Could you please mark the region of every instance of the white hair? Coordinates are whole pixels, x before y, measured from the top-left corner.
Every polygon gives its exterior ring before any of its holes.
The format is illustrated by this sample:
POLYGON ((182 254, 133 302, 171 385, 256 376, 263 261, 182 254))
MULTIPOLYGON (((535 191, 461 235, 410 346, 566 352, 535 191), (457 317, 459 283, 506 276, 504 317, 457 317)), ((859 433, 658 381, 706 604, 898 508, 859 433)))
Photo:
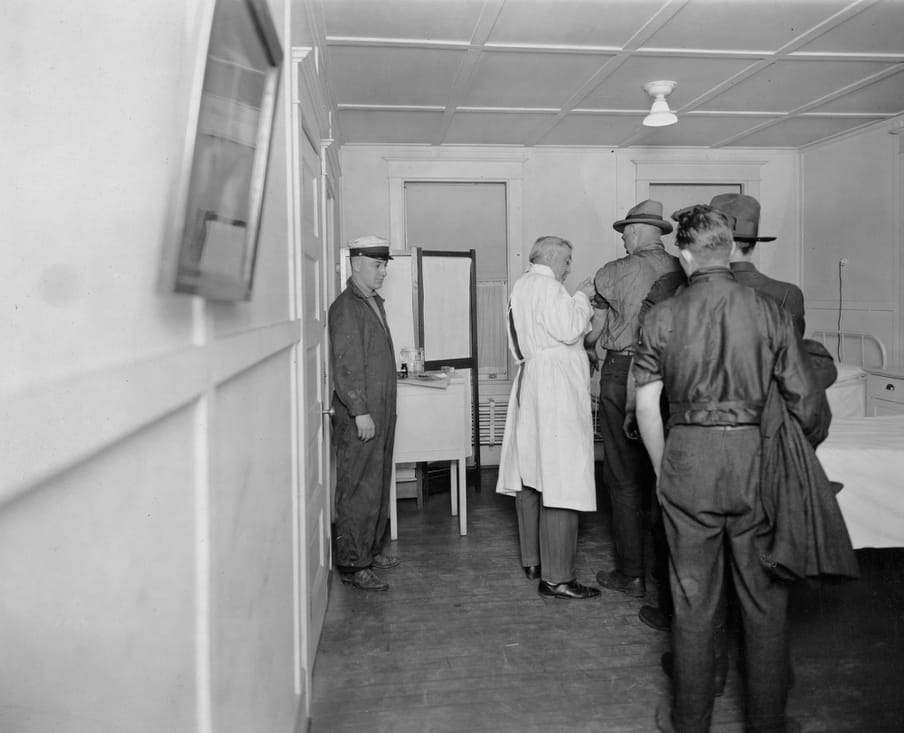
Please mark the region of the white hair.
POLYGON ((529 255, 529 261, 533 263, 546 264, 554 252, 562 248, 572 249, 572 245, 569 241, 557 236, 549 235, 540 237, 534 242, 529 255))

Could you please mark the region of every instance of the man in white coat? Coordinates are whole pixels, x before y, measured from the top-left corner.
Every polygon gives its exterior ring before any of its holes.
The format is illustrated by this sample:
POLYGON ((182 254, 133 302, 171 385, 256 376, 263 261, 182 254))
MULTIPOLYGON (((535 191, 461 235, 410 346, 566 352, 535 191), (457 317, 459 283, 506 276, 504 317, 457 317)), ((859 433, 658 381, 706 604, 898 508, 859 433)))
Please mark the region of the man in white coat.
POLYGON ((596 511, 596 499, 589 380, 589 359, 582 345, 593 311, 589 298, 595 291, 591 278, 584 281, 572 297, 562 283, 571 271, 572 246, 567 240, 547 235, 536 240, 529 255, 531 267, 513 286, 508 312, 509 346, 520 367, 510 396, 496 492, 515 496, 522 564, 528 579, 540 579, 538 591, 544 598, 585 599, 601 595, 599 590, 577 582, 575 569, 579 511, 596 511))

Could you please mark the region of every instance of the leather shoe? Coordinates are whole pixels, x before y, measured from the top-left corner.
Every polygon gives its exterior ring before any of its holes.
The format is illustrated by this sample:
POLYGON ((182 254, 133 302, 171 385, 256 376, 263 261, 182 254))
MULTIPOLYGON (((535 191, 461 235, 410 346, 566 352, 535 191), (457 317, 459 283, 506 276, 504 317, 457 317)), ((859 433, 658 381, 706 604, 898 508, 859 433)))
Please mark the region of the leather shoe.
POLYGON ((640 609, 638 615, 640 620, 648 626, 656 630, 663 631, 670 631, 672 623, 672 616, 664 612, 658 607, 647 605, 643 605, 640 609))
POLYGON ((540 565, 532 565, 528 566, 523 566, 524 574, 528 580, 539 580, 541 577, 541 569, 540 565))
POLYGON ((628 576, 617 570, 609 572, 600 571, 596 576, 597 582, 605 588, 621 592, 631 597, 639 598, 643 598, 646 592, 644 578, 639 576, 628 576))
POLYGON ((585 599, 597 597, 601 594, 599 589, 582 585, 575 580, 568 582, 556 584, 551 584, 546 581, 541 580, 538 586, 538 592, 542 597, 565 599, 585 599))
POLYGON ((349 584, 358 589, 366 591, 385 591, 389 589, 389 585, 383 581, 369 568, 365 568, 352 573, 341 573, 341 579, 343 583, 349 584))
MULTIPOLYGON (((674 662, 674 657, 673 652, 664 652, 661 658, 661 666, 665 674, 671 679, 673 678, 674 662)), ((726 682, 725 678, 719 679, 718 672, 714 682, 714 693, 716 697, 720 697, 724 694, 724 690, 726 682)))
POLYGON ((400 561, 398 557, 378 553, 372 557, 372 567, 374 568, 383 570, 392 568, 399 565, 400 561))

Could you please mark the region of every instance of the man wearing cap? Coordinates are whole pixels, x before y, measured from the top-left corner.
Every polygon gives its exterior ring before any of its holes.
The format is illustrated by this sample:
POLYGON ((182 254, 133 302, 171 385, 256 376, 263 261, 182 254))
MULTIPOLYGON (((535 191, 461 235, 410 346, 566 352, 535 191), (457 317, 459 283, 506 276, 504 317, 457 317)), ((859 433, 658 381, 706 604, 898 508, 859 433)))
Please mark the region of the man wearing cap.
POLYGON ((662 203, 647 199, 633 207, 625 218, 614 223, 612 227, 622 235, 627 256, 608 263, 597 272, 594 279, 596 293, 592 329, 585 340, 585 345, 607 352, 601 370, 599 405, 600 415, 599 430, 603 437, 604 453, 603 479, 610 495, 616 567, 610 572, 599 571, 596 579, 603 587, 639 598, 645 596, 644 533, 644 499, 649 497, 654 487, 652 467, 640 441, 628 437, 625 432, 627 381, 638 333, 641 305, 651 286, 664 274, 681 270, 677 258, 667 253, 661 240, 662 235, 672 231, 672 225, 662 218, 662 203))
POLYGON ((715 196, 711 201, 710 206, 726 214, 732 222, 735 248, 731 258, 731 269, 737 281, 766 294, 777 300, 792 316, 797 334, 803 337, 805 330, 804 298, 801 289, 794 284, 773 279, 761 274, 752 261, 757 243, 775 241, 776 237, 764 237, 758 235, 760 212, 760 204, 753 196, 730 193, 715 196))
POLYGON ((381 296, 376 293, 385 278, 387 261, 391 260, 388 240, 375 236, 365 236, 349 242, 351 273, 346 288, 331 305, 328 317, 333 377, 333 437, 336 453, 336 506, 335 533, 337 564, 342 581, 362 590, 383 591, 389 587, 372 569, 389 569, 399 564, 398 559, 382 553, 388 532, 389 499, 396 416, 397 375, 394 349, 381 296))
POLYGON ((819 392, 802 343, 787 312, 774 299, 737 282, 728 268, 733 239, 729 217, 710 206, 699 205, 677 213, 678 229, 676 241, 689 284, 680 294, 653 307, 645 317, 642 339, 634 360, 638 425, 657 477, 657 494, 664 516, 670 554, 670 577, 675 609, 672 631, 674 658, 672 707, 656 711, 659 731, 709 732, 716 686, 715 623, 724 594, 726 557, 741 610, 745 642, 744 662, 747 724, 750 731, 786 731, 785 708, 789 681, 787 609, 789 586, 768 574, 760 560, 757 537, 767 524, 759 500, 761 447, 760 420, 768 389, 774 380, 788 411, 809 437, 818 425, 819 392), (659 397, 665 390, 669 401, 668 438, 664 433, 659 397))

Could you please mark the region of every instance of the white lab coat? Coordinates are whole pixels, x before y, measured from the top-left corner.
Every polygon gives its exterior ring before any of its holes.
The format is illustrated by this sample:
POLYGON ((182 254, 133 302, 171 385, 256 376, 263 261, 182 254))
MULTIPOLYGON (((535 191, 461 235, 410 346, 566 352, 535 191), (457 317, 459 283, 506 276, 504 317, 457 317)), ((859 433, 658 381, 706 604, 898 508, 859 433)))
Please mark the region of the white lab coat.
MULTIPOLYGON (((596 510, 592 423, 589 386, 590 374, 589 361, 583 346, 583 337, 589 328, 593 308, 583 291, 571 296, 547 266, 534 264, 513 287, 510 304, 522 358, 510 397, 501 453, 497 493, 513 495, 527 485, 543 493, 544 506, 586 511, 596 510)), ((509 347, 518 360, 518 355, 509 329, 509 347)))

